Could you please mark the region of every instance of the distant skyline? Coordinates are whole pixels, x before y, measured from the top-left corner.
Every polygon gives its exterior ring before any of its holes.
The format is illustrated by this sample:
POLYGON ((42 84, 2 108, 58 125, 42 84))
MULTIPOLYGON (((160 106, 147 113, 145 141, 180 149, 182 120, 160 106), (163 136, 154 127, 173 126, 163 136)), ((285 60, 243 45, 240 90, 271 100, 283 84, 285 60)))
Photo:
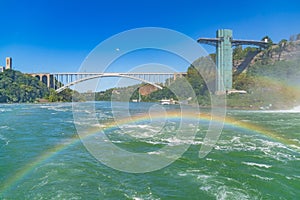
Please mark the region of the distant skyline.
MULTIPOLYGON (((277 1, 260 1, 256 0, 248 1, 203 1, 153 0, 149 1, 135 0, 118 1, 114 0, 106 1, 86 0, 88 1, 70 0, 62 1, 52 0, 32 1, 0 0, 1 9, 0 54, 0 66, 5 66, 5 57, 13 57, 13 68, 24 72, 76 72, 86 56, 102 41, 120 32, 135 28, 146 27, 162 27, 179 31, 196 40, 200 37, 215 37, 217 29, 227 28, 233 30, 234 38, 239 39, 249 39, 258 40, 267 35, 275 42, 285 39, 289 39, 290 35, 300 33, 300 2, 295 0, 277 1)), ((213 47, 203 46, 210 53, 214 51, 213 47)))

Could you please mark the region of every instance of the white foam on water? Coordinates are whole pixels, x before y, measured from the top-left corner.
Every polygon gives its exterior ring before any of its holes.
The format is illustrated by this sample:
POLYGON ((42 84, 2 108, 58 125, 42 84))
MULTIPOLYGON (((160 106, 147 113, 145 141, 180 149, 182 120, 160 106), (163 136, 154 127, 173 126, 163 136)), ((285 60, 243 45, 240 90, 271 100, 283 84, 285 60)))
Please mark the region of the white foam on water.
POLYGON ((0 126, 0 129, 9 129, 9 127, 7 126, 0 126))
POLYGON ((300 175, 294 175, 295 178, 300 179, 300 175))
POLYGON ((158 151, 154 151, 152 152, 147 152, 147 154, 152 155, 160 155, 162 153, 158 151))
POLYGON ((300 105, 295 107, 291 110, 293 111, 300 112, 300 105))
POLYGON ((257 175, 258 174, 254 174, 250 176, 257 178, 258 178, 262 180, 270 181, 274 179, 274 178, 265 177, 257 175))
POLYGON ((259 163, 251 162, 241 162, 244 164, 249 166, 253 166, 263 168, 269 168, 273 166, 271 165, 263 164, 259 163))
POLYGON ((4 146, 7 146, 9 143, 10 142, 9 139, 8 139, 2 135, 0 133, 0 141, 1 139, 4 143, 4 146))
POLYGON ((200 175, 199 176, 198 174, 197 179, 203 180, 206 180, 211 178, 213 177, 208 175, 202 174, 200 175))
POLYGON ((212 187, 210 186, 203 186, 199 188, 200 190, 208 192, 208 191, 212 189, 212 187))
POLYGON ((151 190, 152 189, 148 187, 147 191, 148 190, 149 190, 147 194, 139 194, 141 195, 137 194, 141 192, 134 191, 133 193, 134 193, 133 195, 127 194, 125 192, 124 197, 125 195, 126 199, 139 200, 158 200, 161 198, 157 198, 153 197, 153 195, 151 190))
POLYGON ((228 138, 229 139, 222 139, 218 141, 214 148, 217 150, 224 151, 253 151, 257 150, 257 147, 256 143, 251 140, 253 140, 252 136, 248 136, 244 135, 243 137, 235 136, 232 137, 232 139, 228 138))
POLYGON ((255 140, 257 144, 257 150, 261 151, 264 154, 263 157, 270 158, 274 159, 278 161, 285 162, 291 160, 296 160, 298 159, 297 156, 290 152, 295 152, 295 149, 289 148, 294 146, 296 148, 300 149, 300 148, 293 145, 289 145, 291 146, 289 147, 281 143, 273 141, 262 139, 255 139, 255 140))
POLYGON ((289 146, 295 149, 299 149, 297 150, 300 151, 300 147, 295 145, 291 145, 289 146))
POLYGON ((234 112, 239 112, 243 113, 241 112, 256 113, 300 113, 300 106, 297 106, 293 108, 288 110, 243 110, 236 111, 234 112))
POLYGON ((9 108, 0 108, 0 112, 9 112, 13 110, 9 108))
POLYGON ((44 180, 43 180, 37 184, 32 187, 31 190, 35 189, 36 188, 40 188, 48 184, 48 179, 44 180))
MULTIPOLYGON (((220 180, 217 175, 213 176, 202 175, 197 179, 201 179, 202 185, 199 189, 208 193, 209 194, 213 195, 216 199, 220 200, 231 199, 229 200, 236 199, 238 200, 243 199, 257 199, 257 197, 249 194, 249 193, 248 189, 241 185, 242 188, 232 187, 225 185, 224 184, 224 180, 220 180)), ((236 181, 236 180, 229 178, 225 178, 231 182, 233 181, 239 184, 243 184, 241 183, 236 181)))
POLYGON ((253 112, 257 112, 272 113, 300 113, 300 106, 297 106, 293 108, 288 110, 267 110, 255 111, 253 112))
MULTIPOLYGON (((126 129, 124 130, 128 129, 137 130, 141 129, 139 130, 143 131, 158 132, 161 130, 161 127, 157 127, 149 125, 135 124, 124 124, 126 125, 117 126, 121 129, 126 129)), ((152 133, 151 136, 153 135, 152 133)))
POLYGON ((187 173, 183 173, 181 172, 177 174, 182 177, 189 175, 187 173))
POLYGON ((185 144, 196 145, 203 144, 203 141, 196 141, 192 139, 194 138, 190 139, 188 138, 184 139, 180 139, 175 137, 171 137, 173 138, 163 139, 163 141, 168 142, 166 143, 170 146, 175 146, 185 144))
POLYGON ((191 173, 199 173, 203 170, 197 169, 187 169, 186 172, 191 173))
POLYGON ((41 108, 54 111, 61 112, 72 111, 72 107, 64 104, 65 105, 55 104, 46 104, 44 105, 39 105, 39 108, 41 108))
POLYGON ((215 195, 216 197, 216 199, 221 200, 231 199, 232 200, 237 199, 235 200, 246 199, 255 199, 255 197, 250 197, 247 193, 247 192, 237 188, 232 188, 225 186, 220 186, 217 190, 215 195))
POLYGON ((293 177, 286 176, 285 178, 289 180, 293 180, 295 178, 293 177))
POLYGON ((150 140, 151 141, 145 140, 147 141, 142 141, 149 144, 158 145, 162 144, 165 145, 168 143, 160 141, 156 141, 150 140))

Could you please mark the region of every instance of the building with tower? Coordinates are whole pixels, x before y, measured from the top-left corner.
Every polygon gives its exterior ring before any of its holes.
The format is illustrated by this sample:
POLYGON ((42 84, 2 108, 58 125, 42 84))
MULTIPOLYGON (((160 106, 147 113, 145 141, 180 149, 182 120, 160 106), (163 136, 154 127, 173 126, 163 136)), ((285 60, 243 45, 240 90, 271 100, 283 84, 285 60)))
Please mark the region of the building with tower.
POLYGON ((6 65, 5 69, 7 70, 8 69, 12 69, 12 58, 10 57, 6 57, 6 65))

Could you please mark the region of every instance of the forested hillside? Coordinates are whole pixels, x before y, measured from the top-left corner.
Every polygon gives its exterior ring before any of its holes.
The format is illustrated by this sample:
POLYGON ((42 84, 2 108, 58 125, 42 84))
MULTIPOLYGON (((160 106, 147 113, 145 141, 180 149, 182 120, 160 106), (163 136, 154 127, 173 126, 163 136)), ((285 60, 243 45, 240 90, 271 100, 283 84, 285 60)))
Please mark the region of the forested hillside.
POLYGON ((10 70, 5 70, 4 72, 0 73, 0 102, 3 103, 10 103, 29 102, 33 102, 37 100, 39 98, 43 98, 49 95, 49 91, 45 84, 44 84, 35 78, 27 75, 25 75, 18 71, 10 70))
POLYGON ((37 79, 29 75, 24 74, 18 71, 12 70, 6 70, 0 74, 0 103, 22 103, 41 102, 39 101, 46 102, 70 102, 73 100, 80 101, 84 99, 76 92, 70 89, 67 89, 58 94, 56 93, 54 89, 49 89, 45 84, 41 82, 37 79))
POLYGON ((249 92, 245 95, 230 95, 227 102, 229 106, 236 107, 248 107, 266 109, 264 108, 273 109, 287 109, 300 104, 300 36, 299 34, 289 41, 283 39, 278 44, 270 45, 269 48, 259 52, 252 60, 242 73, 236 74, 233 79, 233 85, 235 89, 242 90, 249 92))

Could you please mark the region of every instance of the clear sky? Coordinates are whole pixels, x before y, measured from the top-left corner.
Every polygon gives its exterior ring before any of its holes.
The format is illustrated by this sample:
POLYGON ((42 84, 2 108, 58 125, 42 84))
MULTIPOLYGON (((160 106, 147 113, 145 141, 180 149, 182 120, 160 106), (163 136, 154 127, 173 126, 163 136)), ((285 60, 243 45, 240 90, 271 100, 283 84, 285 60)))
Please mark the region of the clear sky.
MULTIPOLYGON (((13 67, 23 72, 73 72, 77 71, 82 62, 91 50, 97 46, 100 42, 115 34, 129 29, 141 27, 163 27, 173 29, 189 36, 195 40, 200 37, 215 37, 216 30, 222 28, 228 28, 233 30, 234 38, 239 39, 249 39, 260 40, 263 36, 268 35, 276 42, 284 38, 289 39, 289 35, 300 33, 300 0, 268 1, 255 0, 249 1, 242 0, 238 1, 223 0, 219 1, 183 0, 105 0, 41 0, 37 1, 25 0, 0 0, 0 20, 1 24, 0 39, 0 65, 4 65, 6 56, 13 57, 13 67)), ((208 46, 204 46, 210 53, 214 50, 208 46)))

